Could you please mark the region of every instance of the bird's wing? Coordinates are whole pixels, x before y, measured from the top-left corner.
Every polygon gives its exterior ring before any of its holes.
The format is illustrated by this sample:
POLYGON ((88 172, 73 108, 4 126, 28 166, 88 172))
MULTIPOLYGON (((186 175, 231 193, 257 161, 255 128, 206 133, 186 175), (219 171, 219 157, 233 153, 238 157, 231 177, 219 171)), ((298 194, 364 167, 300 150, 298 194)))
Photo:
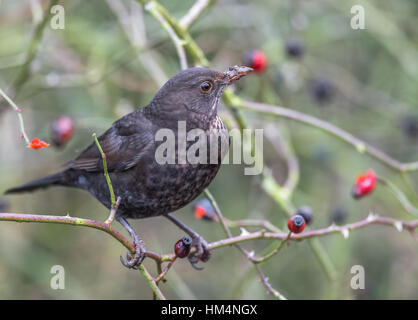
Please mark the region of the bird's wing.
MULTIPOLYGON (((134 112, 116 121, 103 135, 97 138, 103 150, 106 155, 106 159, 108 171, 124 171, 129 169, 136 165, 144 155, 149 148, 154 144, 154 138, 151 128, 151 123, 139 112, 134 112)), ((79 169, 91 172, 103 171, 103 160, 96 144, 93 142, 90 146, 85 149, 76 159, 66 164, 67 168, 79 169)))

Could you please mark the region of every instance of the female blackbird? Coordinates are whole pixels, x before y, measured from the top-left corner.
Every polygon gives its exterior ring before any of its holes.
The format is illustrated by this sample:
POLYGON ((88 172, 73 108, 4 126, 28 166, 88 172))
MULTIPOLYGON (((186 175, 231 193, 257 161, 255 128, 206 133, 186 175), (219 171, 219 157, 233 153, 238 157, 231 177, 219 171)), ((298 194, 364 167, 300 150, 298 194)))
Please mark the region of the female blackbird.
MULTIPOLYGON (((130 234, 137 249, 133 258, 128 252, 126 262, 121 258, 122 264, 129 268, 140 265, 145 257, 145 246, 143 241, 125 219, 137 219, 163 215, 172 221, 192 238, 193 244, 197 249, 195 254, 188 257, 194 267, 198 261, 206 262, 210 256, 209 247, 202 237, 175 218, 170 213, 183 207, 195 199, 210 183, 217 173, 221 163, 222 155, 218 157, 216 163, 205 161, 201 163, 180 162, 179 157, 191 146, 191 142, 186 142, 186 149, 179 150, 179 123, 184 122, 187 132, 193 129, 201 129, 207 140, 214 131, 219 131, 224 138, 228 136, 228 131, 217 114, 217 108, 224 88, 253 69, 235 66, 223 73, 203 68, 191 68, 180 72, 169 80, 156 94, 152 101, 148 105, 125 116, 118 120, 102 135, 98 139, 106 156, 108 169, 115 193, 121 200, 115 217, 130 234), (156 159, 156 153, 163 142, 155 138, 160 129, 170 129, 175 137, 174 163, 162 163, 156 159)), ((79 188, 88 191, 110 210, 111 205, 110 194, 103 172, 103 163, 97 147, 93 142, 74 160, 66 164, 66 170, 6 191, 6 194, 29 191, 54 185, 79 188)), ((207 147, 208 158, 210 151, 210 143, 207 147)))

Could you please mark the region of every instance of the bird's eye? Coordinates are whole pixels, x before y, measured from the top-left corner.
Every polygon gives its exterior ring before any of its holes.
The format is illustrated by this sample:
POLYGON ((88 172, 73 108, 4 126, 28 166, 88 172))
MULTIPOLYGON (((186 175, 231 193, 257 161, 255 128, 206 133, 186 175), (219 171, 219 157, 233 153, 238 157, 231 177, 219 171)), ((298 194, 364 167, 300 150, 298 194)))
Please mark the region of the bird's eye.
POLYGON ((213 84, 209 81, 206 81, 202 83, 201 82, 200 89, 203 93, 207 93, 211 92, 212 88, 213 88, 213 84))

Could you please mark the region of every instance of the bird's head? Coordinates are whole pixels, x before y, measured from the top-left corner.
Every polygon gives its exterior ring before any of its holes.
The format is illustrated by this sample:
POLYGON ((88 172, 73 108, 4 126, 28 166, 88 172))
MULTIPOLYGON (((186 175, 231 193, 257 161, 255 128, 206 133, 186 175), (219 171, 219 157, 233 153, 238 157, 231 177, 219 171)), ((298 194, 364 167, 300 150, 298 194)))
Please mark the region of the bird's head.
POLYGON ((174 76, 158 91, 150 105, 154 109, 154 113, 158 112, 160 117, 169 117, 174 120, 186 120, 195 116, 210 119, 217 115, 217 107, 224 89, 229 85, 253 70, 248 67, 240 67, 236 66, 230 68, 225 72, 220 72, 204 68, 190 68, 182 71, 174 76))

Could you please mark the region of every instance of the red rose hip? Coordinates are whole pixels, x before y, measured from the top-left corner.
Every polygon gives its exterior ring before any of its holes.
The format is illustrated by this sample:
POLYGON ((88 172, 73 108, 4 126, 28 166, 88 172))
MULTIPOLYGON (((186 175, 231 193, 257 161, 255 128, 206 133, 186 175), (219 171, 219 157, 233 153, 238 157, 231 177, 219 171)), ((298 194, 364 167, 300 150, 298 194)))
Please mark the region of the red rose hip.
POLYGON ((63 145, 68 142, 71 138, 73 134, 74 127, 73 122, 71 118, 67 116, 61 116, 61 117, 55 120, 52 125, 51 132, 52 136, 52 140, 55 146, 59 147, 63 145))
POLYGON ((288 230, 294 233, 299 233, 303 231, 306 225, 306 223, 304 219, 301 215, 293 215, 288 221, 288 230))
POLYGON ((254 69, 254 71, 258 73, 262 72, 266 69, 267 65, 267 58, 264 53, 260 50, 250 50, 245 53, 243 59, 243 64, 254 69))
POLYGON ((353 198, 358 199, 366 195, 372 193, 375 188, 377 180, 377 178, 373 170, 368 170, 366 174, 357 176, 355 184, 352 190, 352 194, 353 198))
POLYGON ((192 241, 189 237, 186 236, 176 242, 174 248, 175 255, 179 258, 184 258, 188 256, 190 252, 192 241))
POLYGON ((194 205, 194 209, 195 217, 198 219, 202 219, 208 221, 218 221, 218 218, 214 209, 209 200, 205 198, 204 198, 200 200, 194 205))

